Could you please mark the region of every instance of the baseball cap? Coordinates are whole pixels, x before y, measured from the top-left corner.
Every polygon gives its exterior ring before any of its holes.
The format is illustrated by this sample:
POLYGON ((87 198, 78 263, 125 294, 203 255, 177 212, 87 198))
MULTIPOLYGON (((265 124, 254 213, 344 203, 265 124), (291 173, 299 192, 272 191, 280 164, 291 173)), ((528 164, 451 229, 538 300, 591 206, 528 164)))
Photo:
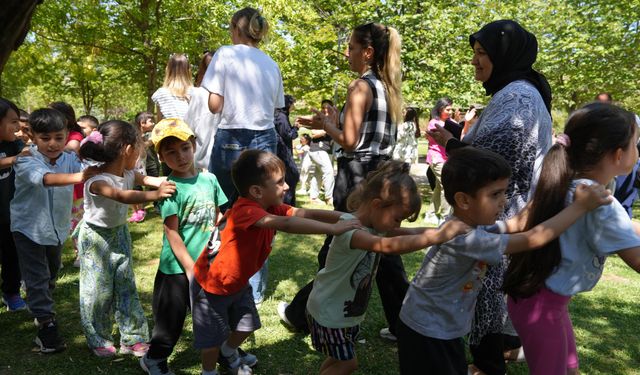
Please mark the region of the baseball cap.
POLYGON ((187 141, 191 137, 196 137, 189 127, 183 120, 176 118, 168 118, 162 120, 156 124, 152 132, 151 139, 157 152, 159 150, 159 146, 162 140, 168 137, 175 137, 183 141, 187 141))

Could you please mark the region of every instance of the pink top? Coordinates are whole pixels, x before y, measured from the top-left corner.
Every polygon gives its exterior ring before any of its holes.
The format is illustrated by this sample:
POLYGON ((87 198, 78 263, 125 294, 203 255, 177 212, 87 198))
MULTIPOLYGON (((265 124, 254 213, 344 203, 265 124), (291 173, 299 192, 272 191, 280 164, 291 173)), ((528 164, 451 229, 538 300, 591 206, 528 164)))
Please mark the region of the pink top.
MULTIPOLYGON (((83 198, 83 189, 84 185, 85 184, 81 183, 79 184, 75 184, 74 187, 73 198, 74 202, 75 200, 83 198)), ((69 132, 68 137, 65 144, 69 143, 71 140, 82 141, 83 137, 82 133, 73 130, 69 132)))
MULTIPOLYGON (((433 164, 444 163, 447 159, 446 151, 444 147, 440 145, 431 137, 427 135, 429 143, 426 160, 428 164, 433 164)), ((432 130, 436 129, 436 124, 439 124, 440 126, 444 126, 444 122, 440 120, 436 119, 431 119, 427 126, 428 130, 432 130)))

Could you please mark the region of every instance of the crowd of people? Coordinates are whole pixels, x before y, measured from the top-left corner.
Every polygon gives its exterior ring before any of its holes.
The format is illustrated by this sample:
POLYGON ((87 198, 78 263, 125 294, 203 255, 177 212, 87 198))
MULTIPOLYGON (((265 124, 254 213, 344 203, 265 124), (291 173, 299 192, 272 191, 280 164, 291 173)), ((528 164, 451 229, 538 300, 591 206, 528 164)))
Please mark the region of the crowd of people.
POLYGON ((579 363, 568 305, 573 295, 593 289, 601 276, 606 256, 615 253, 634 270, 640 272, 640 226, 630 220, 636 181, 640 121, 636 116, 600 97, 571 114, 561 135, 552 135, 551 88, 543 75, 532 68, 538 52, 537 38, 513 20, 491 22, 469 37, 476 77, 491 98, 486 107, 475 105, 461 112, 448 97, 436 101, 425 129, 419 128, 420 109, 402 105, 401 39, 397 29, 374 22, 353 28, 346 53, 350 69, 359 76, 350 83, 341 111, 328 99, 312 115, 289 119, 296 99, 286 94, 279 66, 259 47, 270 26, 257 9, 243 7, 230 19, 231 44, 203 54, 193 83, 187 56, 174 53, 167 63, 163 85, 152 95, 158 113, 139 112, 132 123, 119 120, 100 122, 90 114, 77 118, 71 105, 59 101, 27 114, 8 99, 0 98, 0 177, 2 220, 2 298, 10 311, 29 310, 38 325, 35 342, 42 353, 58 353, 67 347, 55 315, 53 295, 63 246, 69 236, 77 253, 80 322, 90 351, 101 358, 127 353, 140 357, 141 369, 150 374, 173 374, 167 361, 180 338, 188 312, 192 312, 194 347, 201 352, 202 375, 216 375, 219 367, 235 374, 251 374, 259 359, 239 347, 261 324, 258 309, 264 300, 268 282, 268 259, 276 232, 327 235, 318 255, 319 271, 292 299, 277 306, 282 323, 310 336, 313 348, 325 356, 319 374, 351 374, 358 369, 355 343, 376 281, 387 325, 380 336, 397 342, 400 374, 506 374, 505 359, 525 359, 531 374, 578 374, 579 363), (144 221, 149 201, 162 217, 163 242, 153 289, 153 328, 151 332, 136 287, 128 223, 144 221), (409 169, 418 159, 417 138, 428 138, 427 164, 433 195, 425 216, 426 227, 401 228, 401 222, 418 220, 423 201, 409 169), (408 278, 400 255, 429 248, 413 280, 408 278), (335 209, 296 208, 296 195, 308 194, 312 201, 335 209), (465 353, 465 337, 473 359, 468 365, 465 353), (119 332, 119 344, 113 338, 114 318, 119 332))

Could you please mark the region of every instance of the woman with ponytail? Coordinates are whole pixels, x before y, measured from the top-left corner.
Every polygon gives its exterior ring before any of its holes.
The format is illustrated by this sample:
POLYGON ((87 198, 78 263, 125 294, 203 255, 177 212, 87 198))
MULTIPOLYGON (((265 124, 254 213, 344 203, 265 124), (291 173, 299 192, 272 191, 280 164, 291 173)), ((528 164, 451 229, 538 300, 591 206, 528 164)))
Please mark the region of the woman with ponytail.
MULTIPOLYGON (((202 81, 202 87, 209 91, 209 109, 214 113, 221 113, 221 117, 215 137, 209 170, 216 175, 223 191, 230 201, 221 207, 223 211, 230 207, 237 198, 238 194, 231 178, 231 166, 245 149, 254 149, 268 151, 275 154, 277 147, 277 136, 274 123, 275 109, 285 107, 282 76, 278 65, 266 54, 257 47, 265 37, 269 29, 268 21, 255 9, 247 7, 236 12, 231 19, 230 26, 232 45, 219 48, 214 55, 202 81)), ((266 264, 250 281, 256 304, 260 304, 264 298, 267 279, 266 264)))
MULTIPOLYGON (((316 115, 311 118, 298 118, 299 123, 317 129, 323 129, 340 147, 337 152, 337 173, 333 194, 334 208, 339 211, 347 211, 347 198, 356 185, 366 177, 367 173, 376 169, 379 163, 391 158, 395 144, 396 127, 402 120, 401 67, 400 55, 401 47, 400 36, 394 28, 377 23, 369 23, 355 27, 349 42, 346 56, 351 70, 360 76, 349 84, 346 102, 340 115, 333 107, 327 113, 316 111, 316 115)), ((395 341, 395 326, 405 293, 408 287, 408 282, 401 259, 398 255, 384 254, 381 259, 377 279, 377 283, 389 328, 384 328, 380 334, 395 341)), ((279 306, 278 311, 281 318, 296 328, 306 330, 305 308, 312 282, 300 290, 290 305, 283 302, 279 306)), ((319 254, 319 264, 323 267, 332 237, 328 236, 319 254)))

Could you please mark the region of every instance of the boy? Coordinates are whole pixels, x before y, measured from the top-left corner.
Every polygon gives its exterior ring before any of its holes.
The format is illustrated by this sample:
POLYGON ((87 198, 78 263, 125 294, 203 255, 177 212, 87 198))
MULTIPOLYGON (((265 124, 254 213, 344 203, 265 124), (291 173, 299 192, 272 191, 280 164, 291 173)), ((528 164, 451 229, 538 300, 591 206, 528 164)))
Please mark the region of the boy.
POLYGON ((403 303, 397 328, 398 348, 401 374, 427 373, 434 374, 468 374, 462 337, 470 331, 476 300, 487 265, 501 262, 504 254, 525 251, 540 247, 556 238, 583 214, 600 205, 611 202, 611 197, 603 195, 603 187, 592 188, 581 186, 576 193, 576 200, 557 215, 525 232, 512 234, 502 234, 522 231, 526 223, 527 209, 508 221, 495 221, 503 211, 506 201, 505 195, 511 173, 510 167, 504 159, 495 153, 471 147, 466 147, 453 152, 443 168, 442 179, 446 199, 453 206, 453 215, 475 229, 450 241, 430 248, 420 269, 411 283, 403 303))
POLYGON ((99 124, 99 122, 97 118, 91 115, 83 115, 78 118, 77 122, 80 127, 81 127, 84 137, 86 137, 90 135, 93 131, 95 131, 99 124))
POLYGON ((271 251, 271 246, 276 230, 304 234, 316 233, 337 234, 343 233, 358 226, 357 220, 338 221, 343 212, 300 209, 283 204, 282 199, 288 187, 284 180, 284 164, 272 153, 256 150, 246 150, 232 166, 232 178, 240 197, 225 214, 227 224, 221 233, 220 251, 209 266, 209 252, 203 252, 195 263, 192 295, 193 301, 193 320, 194 344, 201 352, 203 375, 217 375, 216 364, 220 353, 220 363, 234 374, 253 374, 250 365, 258 362, 254 355, 238 352, 237 348, 254 331, 260 328, 261 324, 248 281, 263 265, 271 251))
POLYGON ((161 215, 164 221, 164 235, 159 267, 154 284, 153 300, 154 328, 149 350, 140 362, 143 369, 152 375, 172 374, 167 365, 167 359, 170 355, 181 334, 185 318, 190 305, 189 292, 189 280, 193 280, 193 264, 204 248, 217 221, 220 205, 226 203, 227 199, 213 174, 197 171, 194 164, 195 136, 184 121, 177 119, 163 119, 154 128, 151 139, 162 160, 173 170, 167 179, 175 182, 177 192, 171 197, 161 202, 159 206, 161 215))
POLYGON ((32 113, 29 120, 34 144, 29 149, 30 156, 18 157, 15 166, 15 194, 10 204, 11 228, 18 255, 21 274, 26 286, 28 308, 36 319, 38 331, 35 341, 42 353, 54 353, 64 350, 66 346, 59 334, 54 316, 52 292, 60 265, 61 248, 70 231, 73 184, 81 183, 97 171, 93 168, 87 169, 81 174, 81 164, 75 153, 63 152, 68 132, 63 114, 53 109, 38 109, 32 113))

